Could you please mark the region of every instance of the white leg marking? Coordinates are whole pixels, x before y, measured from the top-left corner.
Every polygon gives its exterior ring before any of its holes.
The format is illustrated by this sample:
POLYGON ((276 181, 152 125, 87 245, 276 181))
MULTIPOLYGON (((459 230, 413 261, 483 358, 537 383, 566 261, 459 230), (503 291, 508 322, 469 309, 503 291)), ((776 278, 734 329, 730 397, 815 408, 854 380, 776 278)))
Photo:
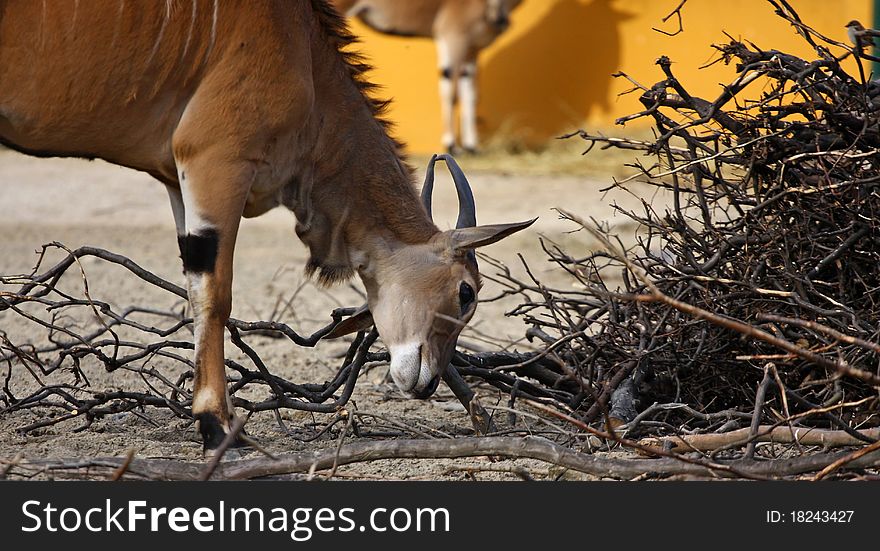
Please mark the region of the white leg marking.
MULTIPOLYGON (((192 316, 194 320, 193 327, 194 331, 193 340, 195 346, 194 358, 202 357, 201 350, 204 343, 207 319, 208 303, 205 274, 197 273, 186 273, 187 277, 189 300, 192 310, 192 316)), ((222 402, 211 387, 202 381, 193 397, 192 410, 197 413, 208 411, 213 407, 222 402)), ((204 374, 207 366, 196 367, 204 374)))
MULTIPOLYGON (((197 234, 204 230, 211 229, 215 227, 200 215, 200 206, 196 203, 186 178, 184 167, 178 167, 180 187, 179 195, 182 201, 183 227, 178 226, 179 235, 186 235, 197 234)), ((186 272, 189 289, 189 301, 193 311, 196 351, 196 357, 199 356, 198 349, 203 339, 204 320, 207 316, 207 312, 211 305, 208 302, 207 289, 205 289, 206 274, 186 272)), ((178 190, 169 190, 176 224, 178 223, 178 214, 175 210, 176 199, 173 192, 178 190)))
POLYGON ((166 186, 166 190, 169 196, 173 216, 175 223, 177 234, 179 236, 184 236, 186 231, 185 222, 185 210, 184 203, 181 191, 179 189, 168 186, 166 186))
POLYGON ((475 149, 478 145, 478 134, 476 120, 477 95, 476 84, 476 63, 467 63, 463 69, 463 75, 459 77, 459 94, 461 109, 461 121, 462 143, 463 147, 467 149, 475 149))
POLYGON ((212 229, 215 227, 205 219, 202 214, 202 210, 195 200, 185 174, 185 167, 178 166, 178 180, 180 183, 180 191, 182 198, 185 215, 185 233, 191 234, 207 229, 212 229))
POLYGON ((454 115, 455 92, 454 87, 454 72, 451 63, 450 49, 446 40, 441 39, 437 41, 438 64, 440 71, 440 81, 439 86, 441 106, 441 114, 443 127, 442 142, 442 146, 447 148, 455 146, 454 115), (446 78, 447 74, 451 78, 446 78))
POLYGON ((441 113, 443 122, 442 145, 445 147, 451 147, 455 145, 454 119, 454 86, 451 79, 441 77, 440 86, 441 106, 441 113))

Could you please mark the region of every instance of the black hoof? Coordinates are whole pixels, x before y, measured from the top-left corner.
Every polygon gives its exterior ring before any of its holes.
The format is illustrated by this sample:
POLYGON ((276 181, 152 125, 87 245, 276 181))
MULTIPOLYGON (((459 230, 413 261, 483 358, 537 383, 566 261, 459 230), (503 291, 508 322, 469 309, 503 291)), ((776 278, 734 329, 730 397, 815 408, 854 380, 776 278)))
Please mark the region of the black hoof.
POLYGON ((458 146, 454 145, 448 145, 445 147, 447 154, 454 156, 459 155, 461 151, 461 150, 458 146))
POLYGON ((479 149, 475 147, 465 147, 463 151, 464 151, 465 154, 473 156, 479 155, 479 149))
MULTIPOLYGON (((202 439, 204 452, 207 454, 211 451, 215 450, 220 447, 227 435, 223 425, 215 415, 208 413, 202 413, 194 416, 198 424, 202 439)), ((248 445, 245 441, 237 436, 228 448, 242 448, 248 445)))

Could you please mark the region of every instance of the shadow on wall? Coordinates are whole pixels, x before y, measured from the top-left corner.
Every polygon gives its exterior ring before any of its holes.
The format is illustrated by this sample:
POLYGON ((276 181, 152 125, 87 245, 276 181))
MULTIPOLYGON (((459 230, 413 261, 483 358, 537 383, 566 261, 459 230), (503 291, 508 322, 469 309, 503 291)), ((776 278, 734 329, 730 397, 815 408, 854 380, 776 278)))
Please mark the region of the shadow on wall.
POLYGON ((504 138, 515 144, 538 146, 563 133, 579 127, 597 110, 608 111, 611 105, 611 74, 619 69, 621 39, 620 24, 635 15, 615 8, 615 0, 556 0, 544 17, 513 42, 498 50, 481 64, 479 113, 483 132, 488 141, 504 138))

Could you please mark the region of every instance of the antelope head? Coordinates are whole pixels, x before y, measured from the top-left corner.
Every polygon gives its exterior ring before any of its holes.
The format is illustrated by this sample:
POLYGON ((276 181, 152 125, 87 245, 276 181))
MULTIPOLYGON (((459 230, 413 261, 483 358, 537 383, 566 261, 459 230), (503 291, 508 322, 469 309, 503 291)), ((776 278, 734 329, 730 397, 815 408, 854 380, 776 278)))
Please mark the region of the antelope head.
POLYGON ((442 375, 452 359, 459 334, 475 313, 481 283, 474 249, 498 241, 531 225, 536 219, 518 223, 477 226, 473 194, 466 178, 453 158, 445 155, 435 155, 430 161, 422 194, 423 205, 430 217, 434 166, 437 159, 444 160, 452 174, 459 200, 459 214, 455 230, 439 231, 425 243, 401 246, 378 261, 367 278, 363 276, 369 303, 352 316, 342 321, 327 337, 333 338, 375 325, 391 356, 390 373, 397 387, 410 398, 428 398, 436 389, 442 375))

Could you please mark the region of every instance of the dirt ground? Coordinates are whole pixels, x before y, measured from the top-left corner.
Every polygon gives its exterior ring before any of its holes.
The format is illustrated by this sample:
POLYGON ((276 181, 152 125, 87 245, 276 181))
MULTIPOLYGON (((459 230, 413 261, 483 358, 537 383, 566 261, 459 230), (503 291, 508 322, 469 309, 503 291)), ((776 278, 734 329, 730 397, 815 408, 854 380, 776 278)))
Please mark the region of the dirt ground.
MULTIPOLYGON (((160 276, 183 285, 172 218, 163 187, 146 175, 97 161, 31 158, 0 148, 0 274, 29 273, 37 259, 36 252, 44 242, 61 241, 70 248, 89 244, 125 255, 160 276)), ((474 187, 480 223, 509 222, 539 216, 534 228, 487 248, 486 252, 509 265, 516 273, 525 276, 516 254, 521 253, 538 277, 547 282, 568 284, 545 259, 538 242, 539 236, 567 245, 573 254, 587 253, 590 245, 583 233, 570 233, 576 227, 559 219, 553 207, 563 207, 584 216, 607 221, 626 236, 635 230, 609 206, 613 201, 637 209, 638 198, 621 193, 604 196, 599 192, 611 179, 579 176, 516 176, 499 171, 468 171, 467 159, 461 162, 474 187)), ((121 455, 134 448, 138 457, 166 457, 200 460, 202 450, 194 427, 163 410, 147 409, 145 416, 121 414, 98 421, 80 433, 75 419, 24 436, 15 431, 47 414, 44 410, 0 414, 0 460, 121 455)), ((293 232, 294 216, 281 208, 259 218, 243 222, 236 251, 233 317, 247 320, 266 319, 280 297, 287 297, 304 282, 302 267, 307 253, 293 232)), ((379 365, 362 374, 352 399, 357 408, 430 433, 465 434, 471 429, 463 410, 444 386, 428 401, 405 400, 387 380, 387 365, 379 365)), ((346 343, 328 342, 306 351, 284 341, 258 338, 254 342, 272 371, 294 382, 323 382, 334 375, 346 343)), ((118 305, 151 304, 162 309, 176 306, 168 294, 158 294, 123 271, 88 258, 83 263, 92 297, 118 305)), ((452 467, 489 465, 480 458, 456 461, 384 461, 340 467, 337 478, 422 479, 458 479, 466 476, 452 467)), ((331 308, 363 303, 356 290, 343 286, 327 290, 306 283, 293 302, 294 307, 279 318, 307 335, 327 322, 331 308)), ((521 339, 526 328, 519 319, 504 316, 517 302, 510 300, 481 304, 463 338, 478 344, 486 340, 511 341, 521 339)), ((276 452, 333 447, 336 443, 336 432, 306 443, 282 431, 272 413, 257 413, 247 424, 248 433, 269 449, 276 452)), ((46 336, 11 312, 0 313, 0 329, 15 343, 44 340, 46 336)), ((93 388, 147 389, 132 373, 107 373, 96 365, 88 371, 93 388)), ((435 209, 441 228, 448 227, 456 217, 453 187, 444 175, 438 178, 435 209)), ((282 417, 291 430, 303 434, 326 423, 332 416, 286 411, 282 417)), ((30 377, 14 365, 11 386, 20 396, 34 385, 30 377)), ((518 461, 537 478, 560 475, 544 463, 518 461)), ((495 404, 499 400, 489 389, 480 389, 484 403, 495 404)), ((488 280, 480 297, 494 296, 500 289, 488 280)), ((495 473, 479 473, 479 479, 509 476, 495 473)), ((7 366, 0 366, 0 377, 6 377, 7 366)), ((519 343, 516 348, 528 350, 528 343, 519 343)), ((227 342, 228 353, 238 352, 227 342)), ((55 253, 43 266, 50 266, 55 253)))

